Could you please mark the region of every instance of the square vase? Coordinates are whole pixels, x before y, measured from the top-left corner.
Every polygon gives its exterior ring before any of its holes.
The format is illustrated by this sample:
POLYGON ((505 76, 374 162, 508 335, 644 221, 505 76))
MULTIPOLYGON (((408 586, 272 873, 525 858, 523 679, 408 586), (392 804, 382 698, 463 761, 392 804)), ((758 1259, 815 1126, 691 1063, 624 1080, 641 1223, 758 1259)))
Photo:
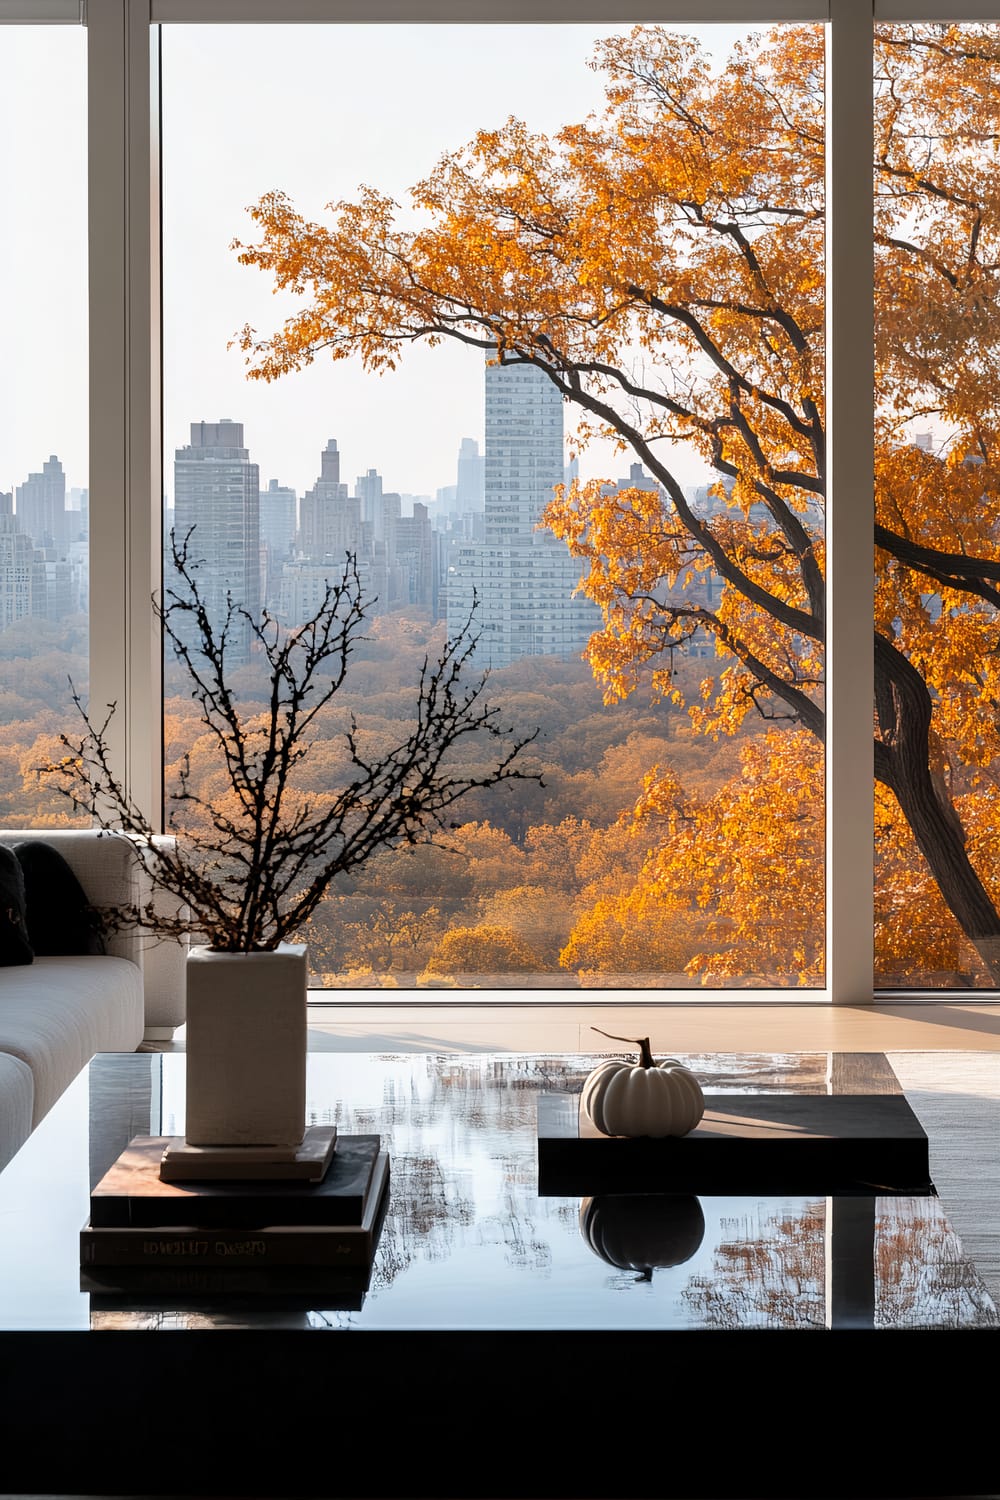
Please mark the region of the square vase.
POLYGON ((190 948, 186 963, 187 991, 186 1042, 186 1141, 193 1145, 257 1145, 296 1146, 304 1138, 307 1037, 307 946, 281 943, 275 950, 250 953, 221 952, 198 946, 190 948))

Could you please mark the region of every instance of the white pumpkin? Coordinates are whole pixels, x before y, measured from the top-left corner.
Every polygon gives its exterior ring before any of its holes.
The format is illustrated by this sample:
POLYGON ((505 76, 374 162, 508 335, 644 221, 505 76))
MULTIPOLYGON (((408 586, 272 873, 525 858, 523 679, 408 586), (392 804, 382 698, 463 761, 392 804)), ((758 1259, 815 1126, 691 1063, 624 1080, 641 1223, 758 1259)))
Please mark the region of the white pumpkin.
POLYGON ((657 1064, 653 1059, 648 1039, 615 1038, 634 1042, 641 1050, 637 1065, 621 1060, 606 1060, 595 1067, 584 1081, 581 1097, 581 1109, 598 1131, 608 1136, 653 1137, 683 1136, 696 1127, 703 1117, 705 1107, 703 1091, 696 1075, 676 1059, 668 1058, 657 1064))

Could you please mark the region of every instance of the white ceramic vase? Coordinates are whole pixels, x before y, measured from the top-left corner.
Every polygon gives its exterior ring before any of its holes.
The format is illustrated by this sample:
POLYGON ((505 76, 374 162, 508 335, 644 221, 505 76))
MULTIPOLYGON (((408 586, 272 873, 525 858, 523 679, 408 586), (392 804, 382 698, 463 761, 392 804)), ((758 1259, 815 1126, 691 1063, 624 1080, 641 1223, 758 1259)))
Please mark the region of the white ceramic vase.
POLYGON ((229 953, 194 945, 187 956, 186 1069, 186 1141, 194 1145, 298 1145, 304 1137, 307 1036, 307 946, 281 943, 275 950, 250 953, 229 953))

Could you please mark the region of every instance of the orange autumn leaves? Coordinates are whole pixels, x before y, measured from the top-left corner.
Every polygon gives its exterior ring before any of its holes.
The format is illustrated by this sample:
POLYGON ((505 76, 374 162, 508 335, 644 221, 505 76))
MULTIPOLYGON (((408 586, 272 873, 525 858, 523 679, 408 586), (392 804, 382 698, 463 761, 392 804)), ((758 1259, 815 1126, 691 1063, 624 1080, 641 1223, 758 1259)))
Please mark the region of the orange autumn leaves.
MULTIPOLYGON (((458 341, 502 362, 531 362, 545 370, 577 418, 576 443, 610 436, 658 480, 659 490, 612 494, 598 481, 554 495, 543 521, 581 561, 582 588, 603 610, 587 656, 610 705, 641 691, 678 699, 674 665, 692 633, 713 640, 717 663, 686 707, 699 734, 728 737, 762 716, 770 732, 744 747, 738 775, 697 798, 657 767, 629 817, 650 851, 631 887, 598 897, 573 930, 565 960, 579 967, 627 967, 694 941, 686 970, 708 982, 816 982, 822 976, 824 532, 824 41, 822 27, 782 26, 733 48, 724 82, 696 39, 650 25, 601 42, 592 61, 606 81, 606 110, 545 138, 515 119, 481 131, 414 186, 408 219, 375 187, 333 209, 329 224, 305 221, 281 192, 266 193, 250 211, 259 238, 235 249, 301 302, 277 331, 239 335, 251 376, 271 381, 325 353, 383 373, 416 341, 458 341), (694 508, 672 465, 679 444, 714 470, 713 505, 694 508)), ((877 954, 885 982, 988 982, 998 971, 1000 885, 988 830, 997 825, 1000 559, 997 523, 1000 320, 1000 38, 990 26, 904 25, 875 29, 876 463, 877 557, 874 625, 886 665, 876 724, 877 954), (922 428, 933 430, 935 452, 912 445, 922 428)))

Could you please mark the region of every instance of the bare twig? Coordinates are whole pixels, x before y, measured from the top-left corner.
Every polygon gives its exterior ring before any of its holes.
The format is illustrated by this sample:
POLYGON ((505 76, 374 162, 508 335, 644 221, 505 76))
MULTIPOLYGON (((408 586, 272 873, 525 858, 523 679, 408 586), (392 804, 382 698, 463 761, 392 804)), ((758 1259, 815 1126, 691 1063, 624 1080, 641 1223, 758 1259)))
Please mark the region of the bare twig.
POLYGON ((541 780, 519 768, 519 757, 538 731, 518 737, 485 700, 486 672, 467 682, 477 638, 470 619, 433 664, 426 657, 417 682, 414 720, 405 737, 388 751, 369 757, 361 748, 356 718, 343 738, 351 771, 347 783, 313 798, 296 791, 295 772, 311 751, 318 715, 342 688, 370 606, 364 598, 355 560, 348 554, 340 580, 327 586, 322 604, 302 627, 285 632, 266 611, 256 620, 230 598, 220 624, 212 620, 198 582, 188 534, 181 542, 171 538, 178 583, 155 608, 166 637, 188 674, 203 724, 215 743, 233 798, 209 800, 194 788, 188 757, 183 757, 167 825, 177 838, 163 841, 114 773, 107 733, 116 705, 96 721, 73 689, 73 700, 85 726, 79 739, 59 735, 65 755, 38 768, 78 809, 90 815, 104 830, 127 834, 142 843, 154 890, 165 891, 190 912, 165 910, 152 900, 142 907, 124 905, 105 915, 113 926, 142 926, 163 936, 180 936, 192 930, 213 949, 244 952, 274 948, 304 926, 337 876, 356 870, 378 852, 405 844, 433 843, 447 830, 449 812, 467 793, 513 780, 541 780), (263 714, 246 720, 233 693, 228 651, 240 623, 246 623, 268 668, 269 689, 263 714), (485 739, 492 751, 488 769, 475 772, 458 765, 450 753, 470 737, 485 739), (191 827, 192 815, 208 828, 191 827))

